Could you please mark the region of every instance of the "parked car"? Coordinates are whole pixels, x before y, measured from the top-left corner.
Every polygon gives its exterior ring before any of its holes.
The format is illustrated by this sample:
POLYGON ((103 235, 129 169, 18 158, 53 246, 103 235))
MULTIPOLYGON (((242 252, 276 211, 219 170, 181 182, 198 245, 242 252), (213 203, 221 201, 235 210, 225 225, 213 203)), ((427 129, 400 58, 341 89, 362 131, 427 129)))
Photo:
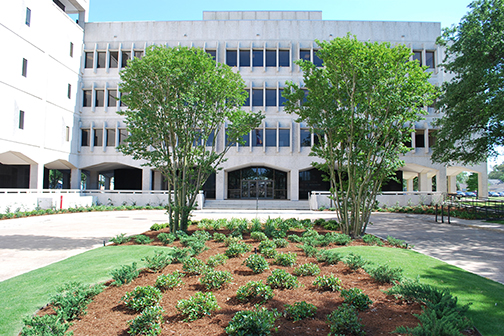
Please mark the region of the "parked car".
POLYGON ((457 198, 461 198, 466 196, 466 193, 462 191, 457 191, 457 198))
POLYGON ((504 197, 504 192, 498 192, 499 196, 500 197, 504 197))
POLYGON ((488 196, 491 197, 499 197, 500 195, 496 192, 488 192, 488 196))
POLYGON ((474 192, 468 191, 467 193, 466 191, 466 196, 469 197, 477 197, 477 194, 474 192))

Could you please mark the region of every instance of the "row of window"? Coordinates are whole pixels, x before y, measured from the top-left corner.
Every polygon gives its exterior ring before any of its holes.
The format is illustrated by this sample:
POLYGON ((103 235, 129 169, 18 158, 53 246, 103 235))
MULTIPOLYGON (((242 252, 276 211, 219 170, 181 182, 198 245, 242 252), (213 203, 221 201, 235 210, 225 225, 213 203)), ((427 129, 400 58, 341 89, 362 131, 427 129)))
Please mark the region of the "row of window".
MULTIPOLYGON (((108 68, 118 68, 120 63, 121 68, 127 67, 127 60, 131 60, 133 55, 136 58, 142 58, 143 54, 143 51, 136 50, 132 52, 133 51, 124 51, 124 50, 119 53, 119 51, 108 51, 108 68), (118 57, 121 56, 121 58, 118 57)), ((107 51, 98 51, 96 52, 85 52, 85 57, 84 64, 85 68, 107 68, 107 51)))
MULTIPOLYGON (((226 65, 233 67, 290 67, 290 50, 273 50, 265 49, 267 50, 259 49, 241 49, 237 50, 226 50, 226 65)), ((317 66, 322 66, 322 60, 316 55, 316 50, 306 49, 300 49, 299 59, 311 61, 317 66)), ((215 58, 216 54, 216 50, 207 50, 206 52, 213 56, 215 58)))
MULTIPOLYGON (((93 107, 91 106, 100 107, 106 106, 113 107, 117 106, 117 102, 118 92, 116 89, 107 89, 107 95, 105 95, 105 90, 98 89, 94 90, 95 94, 94 101, 94 106, 93 103, 93 90, 87 89, 83 91, 83 107, 93 107)), ((123 104, 121 101, 121 107, 123 104)))
POLYGON ((435 55, 434 51, 426 51, 425 54, 425 63, 423 63, 422 51, 420 51, 414 50, 413 60, 418 60, 420 64, 420 65, 424 65, 429 67, 430 68, 435 68, 435 55))
POLYGON ((115 147, 118 145, 123 143, 125 138, 128 136, 126 129, 118 129, 117 136, 118 134, 117 145, 116 142, 116 128, 106 128, 104 133, 104 130, 99 128, 91 129, 81 129, 81 146, 91 146, 91 136, 93 136, 93 146, 101 146, 105 143, 107 147, 115 147))

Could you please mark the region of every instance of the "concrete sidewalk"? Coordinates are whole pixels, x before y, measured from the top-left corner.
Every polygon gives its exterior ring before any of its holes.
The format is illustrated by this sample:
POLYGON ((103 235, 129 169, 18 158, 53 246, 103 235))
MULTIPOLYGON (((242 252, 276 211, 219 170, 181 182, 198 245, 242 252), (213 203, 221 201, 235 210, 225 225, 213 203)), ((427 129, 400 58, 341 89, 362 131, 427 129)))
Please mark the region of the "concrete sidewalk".
MULTIPOLYGON (((10 278, 103 245, 109 239, 121 233, 129 235, 137 234, 147 231, 153 223, 163 223, 168 220, 164 210, 97 212, 53 215, 4 220, 0 221, 0 281, 10 278)), ((371 216, 374 224, 368 228, 368 232, 384 237, 389 235, 415 245, 415 250, 499 282, 504 283, 504 264, 501 260, 504 251, 504 227, 498 224, 492 224, 479 221, 467 221, 452 219, 453 225, 434 223, 434 216, 387 213, 376 213, 371 216)), ((233 217, 264 220, 268 218, 335 218, 333 212, 264 210, 258 212, 251 210, 201 210, 194 212, 193 219, 233 217)))

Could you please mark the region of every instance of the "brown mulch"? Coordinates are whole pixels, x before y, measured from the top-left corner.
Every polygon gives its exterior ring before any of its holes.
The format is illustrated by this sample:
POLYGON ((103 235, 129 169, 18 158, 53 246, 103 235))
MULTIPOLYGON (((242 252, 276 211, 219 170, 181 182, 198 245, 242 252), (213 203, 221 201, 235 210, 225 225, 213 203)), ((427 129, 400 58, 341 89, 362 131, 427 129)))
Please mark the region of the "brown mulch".
MULTIPOLYGON (((270 269, 261 274, 255 274, 242 263, 250 253, 238 258, 230 258, 225 265, 217 266, 216 270, 228 270, 233 274, 233 281, 224 288, 213 292, 221 309, 209 316, 192 322, 185 322, 176 308, 177 301, 188 298, 198 291, 207 291, 199 282, 200 276, 187 276, 183 278, 184 285, 164 292, 160 305, 165 309, 161 335, 179 335, 190 336, 213 335, 226 335, 224 329, 237 311, 253 309, 254 303, 241 303, 236 298, 236 293, 239 287, 252 280, 261 280, 265 283, 272 270, 280 267, 291 273, 295 267, 284 267, 270 264, 270 269)), ((342 282, 342 287, 347 289, 355 287, 362 289, 373 302, 369 309, 359 313, 367 335, 388 335, 399 326, 415 327, 419 320, 412 314, 420 314, 422 310, 419 304, 402 302, 382 292, 392 287, 390 284, 381 284, 375 281, 363 270, 352 272, 341 262, 336 265, 318 264, 321 270, 320 275, 335 274, 342 282)), ((69 329, 74 332, 74 336, 89 335, 115 335, 128 336, 128 322, 140 314, 128 309, 121 300, 125 293, 131 291, 138 286, 154 285, 156 278, 162 273, 167 274, 177 270, 182 272, 182 264, 170 264, 160 273, 142 272, 138 278, 131 283, 120 287, 109 286, 89 304, 86 314, 69 329)), ((275 308, 280 312, 284 312, 284 305, 302 301, 315 305, 318 309, 315 317, 296 322, 289 320, 282 316, 277 319, 275 324, 278 330, 274 335, 282 336, 301 335, 326 335, 330 332, 325 317, 344 302, 339 292, 320 292, 312 284, 315 276, 298 277, 302 286, 292 290, 274 289, 274 297, 262 306, 270 309, 275 308)), ((316 258, 307 258, 296 243, 289 243, 289 247, 276 249, 280 252, 297 252, 297 266, 309 262, 317 263, 316 258)), ((209 241, 205 243, 209 249, 198 255, 199 259, 206 260, 209 256, 224 252, 226 248, 223 243, 209 241)), ((150 231, 143 234, 154 238, 161 232, 168 232, 168 228, 154 232, 150 231)), ((244 241, 256 248, 260 244, 252 240, 246 235, 244 241)), ((51 307, 47 307, 40 314, 53 312, 51 307)), ((365 245, 362 241, 356 240, 351 245, 365 245)), ((163 246, 157 239, 151 245, 163 246)), ((477 333, 468 332, 464 335, 477 335, 477 333)), ((172 246, 181 246, 177 240, 172 246)), ((316 229, 322 233, 326 230, 316 229)))

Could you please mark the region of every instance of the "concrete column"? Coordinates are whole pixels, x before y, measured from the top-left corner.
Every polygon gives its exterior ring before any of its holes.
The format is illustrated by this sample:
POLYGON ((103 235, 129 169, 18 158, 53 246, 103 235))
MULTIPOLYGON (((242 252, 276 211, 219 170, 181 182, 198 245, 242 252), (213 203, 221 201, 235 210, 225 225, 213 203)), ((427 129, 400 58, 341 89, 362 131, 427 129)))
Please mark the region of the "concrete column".
MULTIPOLYGON (((426 126, 426 129, 424 131, 424 145, 425 143, 424 149, 426 154, 430 153, 429 152, 429 130, 426 126)), ((427 123, 425 123, 426 125, 427 127, 427 123)))
POLYGON ((70 184, 71 184, 70 188, 73 189, 80 189, 81 187, 81 170, 79 169, 71 169, 71 180, 70 184))
POLYGON ((216 191, 216 200, 223 200, 225 199, 225 195, 226 187, 225 178, 226 174, 224 170, 219 170, 221 171, 216 172, 216 187, 215 185, 216 191))
POLYGON ((45 165, 39 164, 30 164, 30 173, 29 188, 32 189, 43 189, 44 166, 45 165))
POLYGON ((446 167, 441 167, 436 176, 436 182, 437 192, 441 192, 445 193, 448 192, 447 188, 447 184, 446 167))
POLYGON ((456 181, 456 175, 452 176, 448 176, 448 193, 455 193, 457 192, 456 181))
POLYGON ((149 167, 143 167, 142 170, 142 190, 152 190, 152 177, 151 168, 149 167))
POLYGON ((407 191, 410 192, 414 191, 414 178, 412 178, 407 180, 407 191))
MULTIPOLYGON (((431 189, 429 190, 429 177, 428 179, 427 173, 419 173, 418 176, 418 187, 419 191, 432 191, 431 189)), ((432 186, 431 184, 430 182, 430 186, 432 186)))
POLYGON ((488 183, 486 178, 486 173, 478 173, 478 197, 481 198, 487 198, 488 196, 488 183))
POLYGON ((431 176, 427 175, 427 182, 426 180, 427 190, 425 191, 432 191, 432 177, 434 176, 431 176))
POLYGON ((290 186, 289 191, 290 195, 287 195, 289 196, 291 201, 298 201, 299 199, 299 170, 297 169, 292 169, 290 172, 290 186))
POLYGON ((162 186, 163 177, 161 173, 157 171, 154 171, 154 177, 153 186, 153 190, 161 190, 162 186))
POLYGON ((87 183, 87 189, 91 190, 95 190, 99 188, 98 186, 99 172, 97 171, 90 171, 89 173, 89 177, 87 183))

